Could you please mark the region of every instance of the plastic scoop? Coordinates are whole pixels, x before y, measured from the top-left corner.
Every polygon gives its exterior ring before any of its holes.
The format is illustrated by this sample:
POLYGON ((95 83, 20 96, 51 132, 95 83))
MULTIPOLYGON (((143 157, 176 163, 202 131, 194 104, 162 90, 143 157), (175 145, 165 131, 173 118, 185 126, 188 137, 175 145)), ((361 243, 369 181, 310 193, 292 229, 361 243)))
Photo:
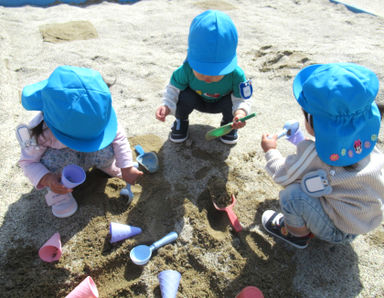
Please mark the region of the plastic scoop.
POLYGON ((294 135, 299 128, 299 122, 295 120, 289 120, 284 124, 283 129, 278 135, 278 139, 284 136, 290 137, 288 136, 294 135))
POLYGON ((238 219, 233 210, 236 200, 235 196, 232 193, 231 198, 232 200, 230 205, 229 205, 225 207, 221 207, 217 206, 215 202, 213 200, 212 202, 215 208, 220 211, 224 211, 226 212, 231 224, 235 230, 236 232, 240 232, 242 229, 242 227, 238 219))
POLYGON ((159 164, 157 156, 154 152, 150 152, 146 153, 143 148, 139 145, 135 145, 135 150, 137 151, 138 155, 136 158, 137 162, 145 168, 148 172, 153 173, 157 171, 159 167, 159 164))
POLYGON ((140 245, 133 248, 130 253, 130 257, 133 263, 137 265, 144 265, 148 262, 151 257, 153 251, 161 247, 174 241, 178 238, 178 234, 175 232, 171 232, 165 236, 151 245, 151 246, 144 245, 140 245))
MULTIPOLYGON (((208 141, 227 134, 234 129, 232 128, 233 122, 231 122, 227 124, 215 129, 213 129, 207 132, 205 136, 205 139, 208 140, 208 141)), ((251 114, 239 119, 238 121, 243 122, 247 120, 256 116, 256 113, 253 113, 251 114)))

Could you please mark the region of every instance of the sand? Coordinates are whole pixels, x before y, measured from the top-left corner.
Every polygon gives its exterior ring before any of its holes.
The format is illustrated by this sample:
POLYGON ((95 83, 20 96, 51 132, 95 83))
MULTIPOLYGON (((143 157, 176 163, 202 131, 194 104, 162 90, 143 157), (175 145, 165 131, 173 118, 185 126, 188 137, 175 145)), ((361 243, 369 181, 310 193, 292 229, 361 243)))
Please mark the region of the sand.
MULTIPOLYGON (((2 170, 0 174, 0 252, 0 297, 64 297, 87 276, 92 276, 102 297, 161 297, 157 273, 170 269, 182 273, 177 297, 233 297, 245 286, 252 285, 261 289, 266 297, 382 297, 384 293, 384 234, 383 225, 366 235, 359 236, 352 244, 333 245, 314 239, 306 250, 297 250, 269 236, 263 230, 260 219, 264 210, 278 207, 279 188, 266 173, 260 139, 263 132, 279 132, 286 120, 297 119, 303 127, 302 114, 292 95, 291 87, 294 76, 302 68, 313 63, 352 62, 362 64, 376 72, 382 86, 384 82, 384 17, 353 13, 345 7, 328 2, 304 0, 232 1, 152 0, 123 5, 112 1, 90 1, 85 5, 54 5, 46 8, 27 6, 15 8, 0 8, 0 155, 2 170), (45 79, 60 64, 94 68, 100 72, 112 86, 113 105, 132 145, 141 144, 145 150, 157 152, 161 166, 157 173, 145 175, 133 188, 134 198, 130 205, 119 193, 124 184, 120 179, 108 177, 95 169, 87 173, 87 181, 73 192, 79 204, 79 211, 68 219, 59 219, 54 217, 44 201, 44 193, 34 190, 17 165, 20 152, 14 133, 17 124, 29 121, 35 113, 25 111, 20 104, 20 93, 24 85, 45 79), (190 118, 190 138, 185 144, 175 145, 167 139, 174 118, 169 116, 164 124, 156 120, 154 114, 172 71, 182 63, 186 55, 188 27, 193 17, 208 8, 222 9, 232 17, 239 31, 238 63, 253 82, 254 92, 253 110, 258 114, 239 133, 241 138, 236 146, 227 146, 216 140, 204 141, 204 133, 220 124, 220 116, 194 112, 190 118), (178 240, 155 251, 146 266, 132 264, 128 253, 138 244, 151 244, 172 231, 179 233, 178 240), (55 231, 60 233, 64 252, 57 263, 43 263, 38 256, 38 249, 55 231), (237 198, 234 210, 244 229, 238 233, 233 230, 225 213, 214 208, 211 200, 230 193, 237 198), (109 242, 109 226, 112 221, 140 227, 144 232, 129 239, 113 244, 109 242), (74 35, 73 22, 80 22, 79 31, 74 35)), ((278 146, 285 155, 294 152, 294 146, 282 139, 278 146)), ((383 5, 378 0, 368 2, 376 4, 378 16, 383 5)), ((383 128, 379 136, 378 148, 383 149, 383 128)), ((383 88, 377 100, 383 102, 383 88)), ((353 1, 354 5, 367 4, 363 1, 353 1)))

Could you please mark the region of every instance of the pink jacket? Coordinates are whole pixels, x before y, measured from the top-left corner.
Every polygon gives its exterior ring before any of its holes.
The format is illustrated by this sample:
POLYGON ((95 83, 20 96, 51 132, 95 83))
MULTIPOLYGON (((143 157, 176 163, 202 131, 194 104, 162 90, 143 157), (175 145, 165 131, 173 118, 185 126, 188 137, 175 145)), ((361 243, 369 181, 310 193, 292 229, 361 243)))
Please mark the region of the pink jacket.
MULTIPOLYGON (((48 148, 63 149, 67 147, 58 140, 56 138, 48 127, 44 124, 44 133, 38 137, 38 146, 30 146, 25 148, 21 148, 21 156, 18 163, 26 176, 37 189, 42 189, 38 185, 41 178, 50 172, 40 161, 41 158, 48 148)), ((121 127, 118 127, 116 136, 112 143, 115 156, 115 162, 107 169, 102 169, 108 173, 113 173, 118 175, 119 169, 133 166, 132 153, 129 143, 121 127)), ((43 118, 43 113, 39 113, 30 123, 28 127, 32 128, 39 124, 43 118)))

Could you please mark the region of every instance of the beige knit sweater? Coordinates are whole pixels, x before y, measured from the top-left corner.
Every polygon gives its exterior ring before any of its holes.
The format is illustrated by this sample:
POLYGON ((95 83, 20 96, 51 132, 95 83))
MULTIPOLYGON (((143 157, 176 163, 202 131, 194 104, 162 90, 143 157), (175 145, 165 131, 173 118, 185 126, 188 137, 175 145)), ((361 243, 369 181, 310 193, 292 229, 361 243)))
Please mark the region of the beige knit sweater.
POLYGON ((307 140, 298 144, 296 154, 290 155, 284 158, 277 149, 271 149, 265 155, 267 162, 266 169, 276 183, 286 186, 292 183, 299 183, 302 177, 307 173, 318 169, 322 169, 326 171, 328 175, 328 180, 331 185, 333 190, 331 194, 319 198, 325 211, 338 229, 346 233, 357 234, 363 234, 368 232, 380 225, 383 219, 384 203, 384 155, 376 147, 371 154, 359 162, 354 169, 330 166, 321 161, 317 154, 314 141, 307 140))

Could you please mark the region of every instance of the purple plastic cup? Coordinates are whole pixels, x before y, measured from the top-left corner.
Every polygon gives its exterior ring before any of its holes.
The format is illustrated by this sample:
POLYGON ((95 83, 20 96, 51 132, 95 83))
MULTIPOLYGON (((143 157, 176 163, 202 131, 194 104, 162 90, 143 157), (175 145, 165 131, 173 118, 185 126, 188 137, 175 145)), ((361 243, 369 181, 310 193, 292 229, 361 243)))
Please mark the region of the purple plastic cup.
POLYGON ((80 167, 76 165, 72 164, 67 166, 63 168, 61 181, 64 186, 68 188, 73 188, 81 184, 85 181, 86 175, 84 170, 80 167))
POLYGON ((297 129, 297 130, 294 134, 289 136, 288 138, 287 136, 287 140, 291 142, 292 144, 296 145, 302 141, 305 140, 305 137, 301 130, 302 129, 297 129))

